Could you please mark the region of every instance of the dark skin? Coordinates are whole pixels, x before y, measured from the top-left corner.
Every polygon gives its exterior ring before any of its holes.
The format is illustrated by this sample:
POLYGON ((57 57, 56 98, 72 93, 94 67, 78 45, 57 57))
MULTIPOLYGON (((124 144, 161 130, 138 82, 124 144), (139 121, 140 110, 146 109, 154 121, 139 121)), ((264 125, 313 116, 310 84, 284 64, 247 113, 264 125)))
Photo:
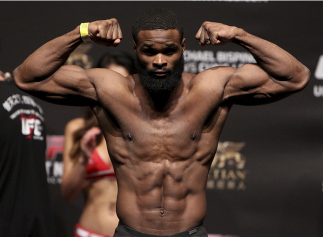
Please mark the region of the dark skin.
MULTIPOLYGON (((108 69, 94 69, 84 70, 78 67, 62 65, 67 57, 81 42, 78 28, 45 44, 26 59, 14 72, 15 82, 18 87, 44 100, 60 104, 85 105, 91 106, 97 117, 106 140, 110 156, 114 166, 118 184, 117 213, 121 222, 136 230, 150 234, 163 235, 178 233, 203 223, 207 211, 205 189, 209 169, 216 151, 219 137, 232 104, 263 104, 276 101, 303 89, 308 82, 310 74, 307 68, 286 51, 271 43, 250 34, 239 28, 212 22, 204 22, 195 37, 201 45, 219 45, 230 42, 239 44, 253 54, 258 63, 245 65, 239 68, 218 67, 207 70, 196 75, 183 72, 179 84, 169 96, 162 98, 165 102, 162 108, 156 109, 154 100, 150 93, 141 86, 138 75, 124 77, 108 69), (208 43, 204 38, 211 38, 208 43)), ((137 40, 134 44, 134 51, 146 69, 154 69, 156 76, 162 79, 165 68, 173 68, 179 61, 182 53, 185 49, 185 39, 181 40, 178 30, 152 30, 139 32, 137 40)), ((104 21, 91 22, 89 26, 90 37, 96 43, 108 46, 117 46, 123 38, 120 27, 115 18, 104 21)))

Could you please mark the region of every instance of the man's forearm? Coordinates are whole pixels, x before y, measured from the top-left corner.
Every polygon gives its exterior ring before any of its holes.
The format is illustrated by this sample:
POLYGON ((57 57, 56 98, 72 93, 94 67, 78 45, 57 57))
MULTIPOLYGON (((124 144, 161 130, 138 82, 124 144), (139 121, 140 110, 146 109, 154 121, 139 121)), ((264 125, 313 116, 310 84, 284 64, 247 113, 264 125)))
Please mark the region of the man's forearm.
POLYGON ((25 83, 44 80, 50 76, 62 66, 70 55, 82 42, 79 31, 79 26, 72 31, 66 34, 56 38, 48 42, 39 48, 33 53, 15 70, 14 74, 19 74, 20 76, 18 77, 21 83, 25 83))

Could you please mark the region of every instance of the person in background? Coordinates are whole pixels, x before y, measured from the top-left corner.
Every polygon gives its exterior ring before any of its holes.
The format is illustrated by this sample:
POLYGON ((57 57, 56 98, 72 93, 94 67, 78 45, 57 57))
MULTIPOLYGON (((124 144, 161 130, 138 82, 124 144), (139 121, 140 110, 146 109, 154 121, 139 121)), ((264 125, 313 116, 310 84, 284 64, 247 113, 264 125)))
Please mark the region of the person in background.
POLYGON ((126 52, 122 51, 118 51, 110 52, 109 51, 104 54, 101 57, 98 62, 96 66, 98 68, 106 68, 117 72, 126 77, 126 76, 131 75, 136 73, 135 62, 135 58, 130 54, 126 52))
POLYGON ((0 174, 0 237, 56 237, 45 168, 46 133, 44 122, 44 116, 42 108, 31 96, 19 90, 13 83, 9 72, 4 73, 0 71, 0 174))
MULTIPOLYGON (((62 196, 68 200, 74 200, 82 190, 85 197, 85 205, 79 220, 74 229, 75 237, 87 236, 94 233, 97 237, 102 236, 112 236, 119 222, 116 212, 117 185, 112 165, 107 149, 105 140, 98 127, 98 122, 93 112, 87 107, 83 117, 73 119, 66 125, 65 132, 65 142, 63 155, 64 169, 61 186, 62 196), (89 137, 88 133, 93 134, 93 132, 97 134, 94 142, 86 138, 84 142, 89 145, 96 144, 91 147, 93 152, 87 153, 85 148, 82 145, 83 137, 89 137)), ((97 67, 106 68, 116 71, 125 76, 127 76, 135 71, 134 60, 130 54, 123 52, 105 53, 98 62, 97 67)))

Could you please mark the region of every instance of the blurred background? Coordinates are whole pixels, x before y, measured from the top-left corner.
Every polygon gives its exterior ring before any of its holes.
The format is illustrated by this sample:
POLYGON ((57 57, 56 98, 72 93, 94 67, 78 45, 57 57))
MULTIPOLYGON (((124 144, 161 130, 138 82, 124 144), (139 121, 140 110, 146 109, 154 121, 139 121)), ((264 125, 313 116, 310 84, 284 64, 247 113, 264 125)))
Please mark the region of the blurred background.
MULTIPOLYGON (((255 62, 252 56, 241 47, 233 44, 201 47, 194 37, 203 21, 214 21, 242 28, 250 33, 275 43, 289 52, 309 68, 312 73, 310 83, 303 91, 279 102, 263 106, 233 106, 220 139, 219 147, 210 171, 207 186, 208 213, 204 224, 208 232, 215 235, 221 235, 245 237, 283 237, 299 236, 314 237, 323 236, 323 200, 322 192, 323 170, 323 8, 323 2, 317 1, 310 2, 250 1, 245 2, 231 1, 101 1, 88 2, 86 1, 30 2, 0 1, 0 69, 5 72, 11 72, 30 54, 44 43, 73 29, 81 23, 113 18, 118 18, 124 37, 121 44, 115 48, 108 48, 91 43, 82 46, 75 54, 75 60, 79 60, 88 65, 94 66, 104 52, 118 50, 125 51, 133 54, 131 28, 136 17, 147 8, 158 7, 165 7, 178 14, 184 25, 186 42, 185 60, 185 71, 197 73, 209 67, 220 65, 237 67, 245 63, 255 62)), ((44 110, 47 127, 47 151, 45 163, 58 237, 73 237, 73 225, 77 222, 82 209, 83 201, 82 195, 70 203, 63 199, 60 192, 60 183, 63 170, 62 155, 65 124, 72 119, 83 115, 84 108, 54 105, 37 100, 44 110)))

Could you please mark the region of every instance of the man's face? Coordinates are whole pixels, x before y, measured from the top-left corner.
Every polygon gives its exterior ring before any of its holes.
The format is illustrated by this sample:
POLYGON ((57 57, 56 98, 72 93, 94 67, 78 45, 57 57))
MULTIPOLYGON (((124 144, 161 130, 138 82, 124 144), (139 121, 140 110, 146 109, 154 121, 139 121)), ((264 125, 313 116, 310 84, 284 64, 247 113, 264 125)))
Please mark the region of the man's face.
POLYGON ((180 33, 176 30, 148 30, 144 31, 140 31, 138 35, 137 41, 134 45, 134 49, 137 55, 136 65, 142 86, 151 92, 156 94, 165 92, 169 92, 175 88, 181 78, 184 66, 183 53, 185 46, 185 39, 181 40, 180 33))

